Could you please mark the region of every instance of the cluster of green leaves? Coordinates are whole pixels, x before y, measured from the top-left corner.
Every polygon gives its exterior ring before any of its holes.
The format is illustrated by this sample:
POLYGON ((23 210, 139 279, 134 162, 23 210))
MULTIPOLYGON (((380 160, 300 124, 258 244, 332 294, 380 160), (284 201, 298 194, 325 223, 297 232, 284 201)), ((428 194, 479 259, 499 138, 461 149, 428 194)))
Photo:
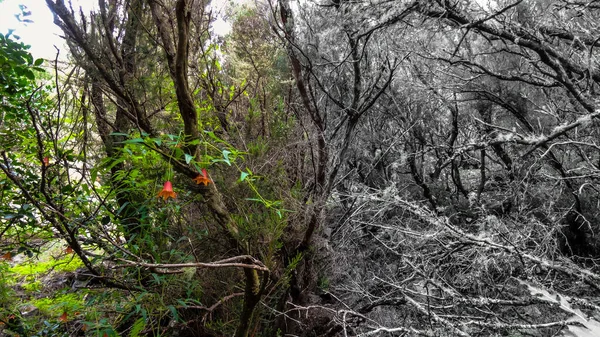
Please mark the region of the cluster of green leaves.
POLYGON ((39 215, 31 204, 24 199, 23 195, 4 172, 8 172, 18 178, 21 185, 35 191, 39 183, 39 167, 41 163, 38 154, 34 127, 32 127, 29 109, 44 108, 44 101, 39 99, 44 96, 44 88, 38 89, 35 79, 37 74, 43 72, 42 65, 43 59, 35 60, 28 51, 29 46, 15 40, 9 35, 0 34, 0 102, 0 147, 2 151, 0 161, 0 225, 1 239, 9 245, 0 246, 0 251, 4 253, 12 251, 13 254, 24 252, 31 254, 31 247, 7 238, 19 236, 26 237, 30 235, 43 235, 44 231, 39 225, 38 219, 39 215))
MULTIPOLYGON (((235 168, 239 174, 238 182, 247 184, 256 196, 246 199, 257 202, 274 211, 281 219, 285 211, 280 200, 269 200, 261 195, 259 190, 254 183, 260 176, 255 175, 250 168, 242 166, 244 157, 248 153, 238 150, 235 146, 220 138, 212 130, 203 132, 203 138, 186 143, 181 135, 168 134, 158 137, 152 137, 146 133, 136 134, 115 133, 111 135, 127 137, 124 141, 123 154, 116 160, 110 158, 105 160, 105 165, 98 165, 92 173, 92 180, 96 177, 100 168, 109 169, 118 163, 125 162, 129 163, 126 173, 128 182, 131 186, 148 187, 148 181, 141 183, 135 179, 139 176, 139 170, 154 166, 154 172, 158 168, 156 163, 161 163, 161 155, 166 158, 167 165, 159 164, 161 166, 158 175, 153 177, 156 185, 160 186, 163 180, 171 180, 173 176, 172 169, 168 166, 170 161, 178 161, 192 166, 200 173, 202 169, 215 168, 219 165, 224 165, 235 168), (189 145, 198 145, 203 149, 201 157, 197 158, 185 152, 183 148, 189 145), (171 150, 169 154, 164 152, 165 147, 171 150)), ((118 176, 125 178, 125 172, 121 172, 118 176)))
POLYGON ((98 194, 75 173, 84 159, 76 140, 83 136, 76 125, 82 123, 82 119, 75 114, 52 113, 54 102, 50 97, 51 85, 42 85, 39 79, 44 77, 43 59, 34 59, 28 51, 29 47, 7 35, 0 35, 0 161, 0 251, 6 259, 24 252, 31 260, 11 267, 5 262, 0 263, 0 319, 4 324, 4 334, 62 335, 64 328, 58 318, 65 312, 73 313, 86 307, 82 299, 86 292, 71 293, 69 288, 63 291, 47 290, 42 279, 50 273, 67 273, 83 266, 82 261, 70 254, 65 258, 40 261, 34 259, 44 253, 48 246, 37 248, 38 244, 54 240, 55 233, 41 209, 47 206, 46 201, 51 201, 60 208, 64 218, 70 219, 65 228, 77 234, 85 223, 93 219, 89 211, 97 204, 92 198, 98 194), (30 304, 39 310, 34 316, 26 318, 21 316, 21 310, 30 304), (21 287, 25 292, 18 297, 13 287, 21 287), (44 298, 35 298, 44 294, 44 298))
POLYGON ((2 137, 2 144, 4 149, 9 149, 20 144, 24 132, 30 132, 33 130, 28 129, 28 122, 31 120, 27 110, 27 103, 32 101, 38 94, 35 81, 36 73, 45 71, 40 67, 44 59, 35 60, 28 51, 29 46, 15 40, 9 35, 0 34, 0 97, 3 97, 0 101, 0 134, 2 137))
POLYGON ((35 76, 34 71, 44 71, 39 67, 43 64, 43 59, 38 59, 34 60, 33 56, 28 52, 29 46, 14 40, 7 34, 0 34, 0 66, 2 70, 0 74, 0 92, 8 97, 12 97, 21 92, 27 92, 27 89, 30 88, 31 81, 35 80, 35 76))

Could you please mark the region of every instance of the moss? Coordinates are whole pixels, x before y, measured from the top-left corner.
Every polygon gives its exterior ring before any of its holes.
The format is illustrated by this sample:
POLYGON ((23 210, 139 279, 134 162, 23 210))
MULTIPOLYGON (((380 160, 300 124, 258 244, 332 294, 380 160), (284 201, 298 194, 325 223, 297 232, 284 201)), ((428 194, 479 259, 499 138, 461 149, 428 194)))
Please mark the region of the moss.
POLYGON ((42 314, 52 317, 58 317, 65 312, 73 314, 85 308, 83 297, 86 292, 77 292, 79 293, 58 294, 51 298, 44 298, 33 300, 32 299, 31 304, 38 308, 42 314))
POLYGON ((46 273, 50 271, 71 272, 75 271, 75 270, 84 266, 81 260, 77 256, 72 255, 56 260, 36 262, 29 262, 11 267, 9 271, 17 275, 14 276, 23 276, 38 275, 46 273))
POLYGON ((22 285, 22 288, 29 292, 38 292, 42 289, 42 285, 40 281, 35 281, 25 284, 22 285))
POLYGON ((6 262, 0 262, 0 314, 2 310, 6 308, 13 303, 14 290, 10 287, 12 283, 12 279, 13 275, 9 270, 10 268, 6 262))

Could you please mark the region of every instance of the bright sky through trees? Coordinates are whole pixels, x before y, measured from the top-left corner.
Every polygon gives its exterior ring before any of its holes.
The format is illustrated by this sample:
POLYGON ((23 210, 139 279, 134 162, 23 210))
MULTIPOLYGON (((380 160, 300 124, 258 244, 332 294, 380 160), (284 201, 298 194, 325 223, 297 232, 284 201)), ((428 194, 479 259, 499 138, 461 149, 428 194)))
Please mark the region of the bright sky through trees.
POLYGON ((0 32, 5 34, 14 29, 13 36, 19 36, 22 42, 31 46, 30 52, 37 58, 54 58, 56 54, 55 44, 61 50, 61 54, 66 53, 64 44, 61 38, 59 37, 60 31, 53 23, 53 17, 44 0, 31 0, 27 1, 17 0, 4 0, 0 5, 0 32), (31 12, 31 16, 25 17, 34 23, 26 23, 20 22, 15 16, 21 12, 18 6, 23 3, 27 6, 26 10, 31 12))
MULTIPOLYGON (((60 49, 63 57, 67 54, 66 47, 60 35, 60 29, 53 22, 53 17, 44 0, 5 0, 0 2, 0 33, 6 34, 10 30, 14 30, 14 36, 19 36, 22 42, 31 46, 30 51, 35 58, 55 59, 56 55, 56 50, 54 46, 60 49), (22 4, 27 6, 26 11, 30 11, 31 15, 25 18, 34 21, 31 23, 19 22, 16 15, 21 13, 19 6, 22 4)), ((229 33, 231 29, 231 25, 223 20, 221 15, 227 2, 226 0, 217 0, 212 3, 213 8, 219 17, 213 25, 213 29, 217 35, 223 36, 229 33)), ((73 8, 82 6, 85 12, 94 7, 95 2, 89 1, 73 0, 73 8)))

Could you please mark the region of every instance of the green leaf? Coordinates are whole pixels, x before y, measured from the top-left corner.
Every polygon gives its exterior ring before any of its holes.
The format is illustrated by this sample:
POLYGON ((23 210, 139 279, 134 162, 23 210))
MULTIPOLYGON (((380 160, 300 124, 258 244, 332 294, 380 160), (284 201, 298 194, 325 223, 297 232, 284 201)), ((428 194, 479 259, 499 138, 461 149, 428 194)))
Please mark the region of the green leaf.
POLYGON ((31 70, 27 69, 26 69, 24 73, 25 77, 26 77, 31 80, 35 80, 35 76, 33 72, 31 70))
POLYGON ((218 137, 213 133, 215 132, 209 131, 204 131, 208 136, 216 142, 225 144, 230 147, 232 147, 231 145, 222 139, 218 137))
POLYGON ((195 157, 191 155, 186 153, 185 156, 185 161, 187 165, 188 163, 189 165, 190 161, 195 157))
POLYGON ((240 181, 243 182, 249 175, 249 173, 245 172, 242 171, 240 175, 240 181))
POLYGON ((222 152, 224 160, 230 167, 231 165, 231 163, 229 159, 229 155, 231 152, 227 150, 223 150, 222 152))
POLYGON ((108 164, 107 169, 111 169, 117 165, 125 161, 125 158, 123 157, 121 157, 109 163, 109 166, 108 164))
POLYGON ((171 312, 173 316, 173 318, 175 321, 179 321, 179 318, 177 310, 173 305, 169 305, 168 308, 171 312))
POLYGON ((129 205, 129 202, 125 202, 119 209, 116 214, 121 214, 124 209, 129 205))
POLYGON ((142 143, 145 141, 141 138, 132 138, 134 139, 129 139, 121 143, 127 144, 138 143, 142 143))
POLYGON ((131 330, 129 336, 130 337, 138 337, 140 336, 140 332, 145 328, 146 323, 144 318, 142 317, 141 317, 135 321, 131 328, 131 330))
POLYGON ((213 133, 215 132, 209 131, 205 131, 206 135, 207 133, 209 137, 218 142, 219 142, 223 141, 213 133))
POLYGON ((94 167, 90 172, 90 179, 92 183, 96 182, 97 177, 98 173, 98 167, 94 167))
POLYGON ((261 199, 255 198, 245 198, 245 200, 258 202, 266 205, 265 201, 261 199))
POLYGON ((195 162, 193 162, 192 165, 196 170, 196 171, 200 172, 201 170, 200 166, 195 162))
POLYGON ((40 58, 36 60, 35 59, 34 66, 36 67, 42 65, 42 63, 45 61, 41 58, 40 58))
POLYGON ((74 191, 73 187, 69 185, 66 185, 61 188, 61 193, 64 194, 68 194, 74 191))
POLYGON ((102 336, 103 335, 105 334, 109 337, 115 337, 119 336, 111 327, 100 332, 102 336))

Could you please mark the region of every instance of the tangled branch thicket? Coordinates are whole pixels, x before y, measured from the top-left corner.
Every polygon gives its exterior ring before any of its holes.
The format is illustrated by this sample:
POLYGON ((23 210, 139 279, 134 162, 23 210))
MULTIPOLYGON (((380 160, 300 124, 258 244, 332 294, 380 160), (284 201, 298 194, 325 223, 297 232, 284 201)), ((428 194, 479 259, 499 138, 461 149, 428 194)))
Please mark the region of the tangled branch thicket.
POLYGON ((600 309, 595 295, 600 277, 594 268, 587 268, 557 254, 557 236, 560 232, 558 227, 550 227, 531 217, 500 217, 481 211, 481 217, 472 222, 470 229, 452 223, 452 218, 430 212, 427 208, 389 193, 360 194, 352 197, 358 199, 356 207, 362 210, 351 215, 332 237, 332 249, 337 253, 331 290, 338 300, 357 311, 338 323, 360 335, 370 335, 377 331, 401 327, 397 332, 416 332, 422 335, 450 335, 493 334, 505 331, 533 330, 542 335, 553 335, 569 324, 584 325, 588 317, 600 309), (351 322, 359 316, 360 325, 351 322))
POLYGON ((521 335, 550 336, 592 327, 597 323, 599 304, 598 184, 600 176, 600 149, 598 145, 599 90, 598 7, 589 1, 497 1, 486 5, 473 1, 414 1, 397 1, 310 3, 283 12, 287 18, 289 53, 302 67, 295 76, 310 84, 311 114, 317 113, 323 122, 315 127, 315 134, 324 133, 328 143, 330 181, 335 181, 327 203, 328 216, 320 245, 328 253, 330 265, 319 271, 321 294, 314 306, 292 306, 289 313, 316 310, 332 318, 326 326, 312 329, 324 335, 423 335, 428 336, 521 335))

